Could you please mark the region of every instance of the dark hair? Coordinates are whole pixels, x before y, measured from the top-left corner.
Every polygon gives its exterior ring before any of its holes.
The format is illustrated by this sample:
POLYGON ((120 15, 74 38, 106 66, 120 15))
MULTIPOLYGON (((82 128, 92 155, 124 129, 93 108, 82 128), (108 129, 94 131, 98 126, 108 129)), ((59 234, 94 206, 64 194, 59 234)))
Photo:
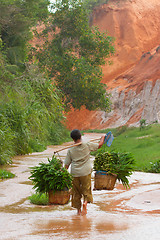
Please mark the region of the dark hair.
POLYGON ((76 140, 81 139, 81 134, 79 130, 77 129, 73 129, 75 130, 72 130, 70 135, 72 139, 76 141, 76 140))

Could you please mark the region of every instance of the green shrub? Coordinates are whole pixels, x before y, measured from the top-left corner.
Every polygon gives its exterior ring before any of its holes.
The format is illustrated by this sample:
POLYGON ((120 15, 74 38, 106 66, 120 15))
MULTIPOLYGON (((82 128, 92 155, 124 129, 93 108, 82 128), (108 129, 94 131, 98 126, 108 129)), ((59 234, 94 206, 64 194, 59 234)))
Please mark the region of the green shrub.
POLYGON ((36 194, 32 194, 29 198, 30 202, 37 205, 48 205, 49 200, 48 195, 49 194, 43 193, 44 194, 37 193, 36 194))
POLYGON ((121 126, 115 129, 115 134, 113 135, 118 136, 127 131, 128 127, 127 125, 123 125, 125 126, 121 126))
POLYGON ((11 172, 6 170, 0 169, 0 179, 4 179, 11 178, 15 177, 15 174, 11 173, 11 172))
POLYGON ((11 156, 15 155, 14 154, 13 141, 15 137, 13 132, 9 126, 6 118, 0 113, 0 165, 11 162, 11 156))
POLYGON ((147 119, 141 119, 140 122, 140 130, 141 130, 145 129, 147 125, 146 120, 147 119))
POLYGON ((160 173, 160 160, 157 160, 157 161, 153 163, 151 162, 149 167, 145 170, 148 172, 155 173, 160 173))
POLYGON ((29 147, 29 139, 30 135, 27 123, 25 117, 25 110, 23 106, 17 101, 13 100, 13 101, 6 103, 4 103, 2 107, 1 112, 5 118, 6 118, 8 127, 10 128, 14 136, 13 140, 15 153, 18 154, 23 154, 31 152, 31 150, 29 147))

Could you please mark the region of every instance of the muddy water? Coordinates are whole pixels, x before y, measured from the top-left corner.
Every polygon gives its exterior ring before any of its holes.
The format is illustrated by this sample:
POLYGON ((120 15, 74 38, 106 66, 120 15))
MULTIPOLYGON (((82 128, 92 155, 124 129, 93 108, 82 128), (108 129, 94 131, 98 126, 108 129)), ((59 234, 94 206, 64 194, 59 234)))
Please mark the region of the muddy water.
MULTIPOLYGON (((63 146, 49 146, 43 153, 35 153, 24 156, 18 156, 13 159, 13 164, 9 169, 16 174, 15 178, 0 182, 0 239, 7 240, 44 240, 87 239, 100 240, 98 239, 121 240, 151 240, 160 240, 160 174, 143 173, 135 172, 130 179, 130 189, 124 189, 122 185, 117 182, 114 190, 110 191, 105 190, 101 191, 93 191, 94 203, 88 205, 88 212, 87 216, 76 216, 76 211, 70 207, 70 203, 64 206, 37 206, 30 203, 28 197, 34 192, 32 184, 28 179, 30 175, 30 167, 37 165, 40 162, 47 162, 47 159, 52 157, 54 151, 61 148, 63 146)), ((100 134, 87 134, 83 137, 84 141, 96 138, 100 134)), ((66 154, 67 150, 60 152, 60 157, 62 161, 66 154)))

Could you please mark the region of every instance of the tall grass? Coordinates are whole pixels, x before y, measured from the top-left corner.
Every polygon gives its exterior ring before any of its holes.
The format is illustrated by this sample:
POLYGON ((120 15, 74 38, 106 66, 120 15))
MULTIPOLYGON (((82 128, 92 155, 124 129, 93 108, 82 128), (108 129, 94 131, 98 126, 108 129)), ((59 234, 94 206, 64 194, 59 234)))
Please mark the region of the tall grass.
POLYGON ((3 82, 0 92, 0 161, 0 165, 10 161, 11 157, 18 154, 26 154, 35 151, 41 151, 45 149, 48 144, 58 144, 63 142, 65 138, 69 138, 69 134, 62 124, 63 116, 63 106, 60 99, 58 96, 56 87, 52 83, 45 75, 40 73, 36 65, 35 65, 28 69, 24 74, 17 77, 13 83, 13 79, 9 82, 7 84, 3 82))
POLYGON ((14 134, 8 124, 7 120, 4 115, 3 116, 0 112, 0 164, 4 164, 7 160, 9 163, 10 158, 14 155, 13 145, 12 143, 14 138, 15 138, 14 134))

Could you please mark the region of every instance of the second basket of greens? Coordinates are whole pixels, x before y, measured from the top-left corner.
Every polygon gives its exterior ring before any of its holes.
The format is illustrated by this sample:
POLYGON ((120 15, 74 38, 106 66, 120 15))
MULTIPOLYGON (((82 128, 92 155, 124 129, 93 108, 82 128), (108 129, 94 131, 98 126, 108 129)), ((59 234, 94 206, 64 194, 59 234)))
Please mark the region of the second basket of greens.
POLYGON ((96 190, 100 190, 104 189, 109 190, 113 190, 116 182, 116 180, 118 180, 122 183, 125 188, 129 187, 129 182, 128 178, 132 173, 134 169, 134 159, 131 153, 124 153, 112 151, 113 152, 100 152, 95 156, 94 165, 95 174, 94 183, 94 189, 96 190))

